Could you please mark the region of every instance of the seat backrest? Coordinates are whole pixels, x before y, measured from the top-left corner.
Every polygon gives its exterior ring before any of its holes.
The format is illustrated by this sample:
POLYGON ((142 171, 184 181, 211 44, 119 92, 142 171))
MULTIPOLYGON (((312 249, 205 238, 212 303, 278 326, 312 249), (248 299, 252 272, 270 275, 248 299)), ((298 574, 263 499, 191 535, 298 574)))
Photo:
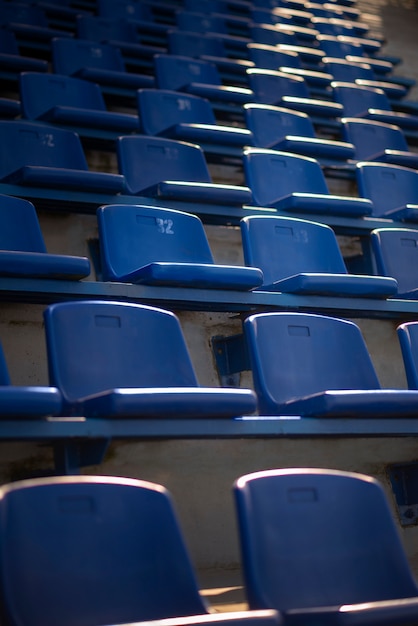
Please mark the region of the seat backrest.
POLYGON ((331 84, 335 101, 343 106, 344 114, 345 117, 360 117, 364 115, 371 109, 378 109, 386 111, 391 110, 390 104, 384 91, 380 89, 366 87, 350 83, 334 81, 331 84))
POLYGON ((379 217, 391 210, 405 206, 407 204, 418 204, 418 171, 406 167, 384 164, 364 162, 359 162, 356 167, 356 176, 360 196, 371 200, 373 204, 373 215, 379 217))
POLYGON ((169 494, 162 486, 138 480, 121 478, 76 476, 26 480, 2 487, 0 494, 2 550, 1 573, 3 581, 2 600, 8 624, 19 624, 52 626, 56 624, 90 626, 97 624, 130 622, 205 613, 205 606, 199 594, 195 577, 169 494))
POLYGON ((120 50, 116 47, 109 44, 74 38, 54 38, 51 44, 53 68, 55 73, 63 75, 72 75, 85 68, 94 68, 125 72, 125 65, 120 50))
POLYGON ((18 23, 48 28, 48 21, 46 17, 45 12, 41 7, 28 5, 23 2, 13 2, 13 4, 3 1, 0 4, 0 24, 6 25, 12 23, 18 23))
POLYGON ((134 23, 126 19, 120 19, 106 18, 90 15, 78 15, 76 25, 77 35, 80 39, 84 39, 102 42, 106 42, 111 40, 122 41, 126 43, 137 43, 136 29, 134 23))
POLYGON ((305 81, 302 77, 288 74, 279 71, 254 68, 249 68, 247 72, 248 83, 250 88, 254 94, 254 101, 259 103, 276 105, 279 104, 284 96, 291 96, 301 98, 310 98, 310 93, 305 81))
POLYGON ((5 195, 0 195, 0 250, 36 252, 45 253, 46 249, 37 214, 34 205, 27 200, 5 195))
POLYGON ((255 390, 257 394, 261 414, 271 414, 272 407, 279 407, 288 401, 326 390, 343 390, 378 389, 380 385, 363 337, 358 326, 349 321, 313 314, 279 312, 253 315, 244 321, 244 330, 250 357, 255 390))
POLYGON ((154 262, 198 263, 213 264, 213 258, 202 222, 197 216, 174 210, 137 205, 110 205, 99 208, 97 214, 99 230, 99 237, 102 260, 103 280, 111 280, 114 274, 119 275, 126 274, 154 262))
POLYGON ((243 218, 240 223, 245 264, 262 269, 264 277, 264 284, 271 284, 278 280, 304 272, 315 273, 335 273, 346 274, 347 270, 333 230, 325 225, 295 218, 267 216, 251 216, 243 218))
POLYGON ((101 17, 115 19, 140 20, 149 21, 153 21, 153 17, 151 7, 146 3, 135 0, 98 0, 97 5, 97 15, 101 17))
POLYGON ((418 230, 413 228, 383 228, 372 231, 370 238, 378 274, 385 276, 391 276, 397 280, 399 297, 405 296, 409 293, 414 297, 418 297, 418 230))
POLYGON ((168 49, 170 54, 181 56, 186 56, 196 58, 205 55, 216 57, 226 57, 226 54, 223 42, 220 38, 212 34, 206 35, 205 33, 182 30, 172 30, 167 33, 168 49))
POLYGON ((294 45, 298 45, 298 40, 295 34, 290 31, 281 31, 272 24, 260 23, 253 22, 249 24, 249 35, 252 42, 274 46, 282 44, 294 45))
POLYGON ((196 145, 164 138, 139 135, 118 137, 116 144, 119 172, 125 176, 128 192, 135 194, 163 181, 212 182, 202 148, 196 145))
POLYGON ((397 331, 399 340, 408 384, 408 388, 414 390, 418 389, 418 322, 408 322, 398 326, 397 331))
POLYGON ((56 106, 65 106, 86 109, 105 111, 106 107, 100 88, 97 84, 77 78, 50 73, 24 72, 20 74, 19 83, 23 114, 26 119, 36 120, 40 118, 56 106))
POLYGON ((329 192, 324 175, 318 162, 314 159, 289 153, 259 148, 249 148, 244 150, 243 159, 244 172, 247 186, 251 189, 256 204, 260 206, 269 206, 269 204, 294 192, 320 194, 328 194, 329 192))
POLYGON ((137 97, 138 111, 142 132, 149 135, 155 135, 162 134, 169 129, 177 124, 183 123, 190 124, 216 124, 216 119, 210 103, 207 99, 196 96, 169 90, 159 89, 142 89, 137 91, 137 97))
POLYGON ((298 54, 290 50, 289 51, 279 50, 276 46, 264 44, 250 43, 247 45, 249 61, 250 60, 254 63, 256 68, 274 70, 278 71, 281 66, 295 68, 300 68, 301 66, 300 60, 298 54))
POLYGON ((307 114, 272 105, 265 105, 253 103, 244 104, 244 113, 246 126, 253 134, 255 146, 264 148, 268 148, 274 145, 280 140, 290 135, 311 138, 315 138, 316 136, 313 124, 311 120, 307 114))
POLYGON ((173 90, 180 90, 192 83, 200 83, 212 85, 221 85, 221 80, 217 68, 211 63, 189 57, 170 54, 157 54, 154 56, 155 76, 158 88, 173 90))
POLYGON ((88 170, 86 158, 78 135, 71 131, 50 126, 41 126, 32 122, 14 121, 0 121, 0 180, 26 165, 31 165, 82 170, 88 170), (9 147, 14 146, 12 151, 9 147))
POLYGON ((15 33, 7 28, 0 28, 0 53, 4 53, 14 55, 20 55, 19 48, 17 42, 15 33))
POLYGON ((109 389, 124 388, 197 386, 197 380, 179 322, 174 314, 160 309, 135 304, 95 301, 78 301, 51 305, 45 312, 45 323, 50 380, 61 390, 65 401, 69 404, 84 396, 109 389))
POLYGON ((353 144, 355 149, 355 158, 358 160, 367 160, 375 155, 383 153, 387 149, 401 151, 409 151, 409 147, 402 129, 397 126, 372 120, 363 120, 355 118, 343 118, 342 123, 341 130, 344 140, 353 144))
POLYGON ((326 35, 318 35, 317 39, 320 47, 325 53, 327 57, 342 58, 342 59, 349 55, 356 56, 363 56, 363 49, 360 43, 342 41, 338 36, 326 35))
POLYGON ((182 10, 176 11, 176 23, 178 28, 184 31, 188 31, 198 33, 207 33, 209 32, 214 33, 227 34, 227 30, 224 17, 223 16, 214 14, 209 15, 202 12, 187 10, 182 10))
POLYGON ((387 497, 380 483, 372 477, 337 470, 301 468, 297 469, 272 469, 243 476, 236 481, 234 489, 246 586, 251 608, 272 607, 285 610, 319 607, 329 607, 415 596, 417 591, 387 497))
POLYGON ((375 80, 375 75, 370 65, 367 64, 367 59, 366 57, 364 63, 358 63, 350 62, 345 59, 325 57, 323 61, 325 71, 332 75, 335 81, 348 82, 354 83, 357 79, 368 80, 375 80))

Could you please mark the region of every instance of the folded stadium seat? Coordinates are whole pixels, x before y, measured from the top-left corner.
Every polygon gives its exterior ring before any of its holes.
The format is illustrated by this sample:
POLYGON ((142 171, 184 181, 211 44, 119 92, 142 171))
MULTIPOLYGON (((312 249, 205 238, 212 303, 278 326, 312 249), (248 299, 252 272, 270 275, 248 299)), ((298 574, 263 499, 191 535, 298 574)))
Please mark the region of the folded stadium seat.
POLYGON ((155 81, 152 75, 136 73, 126 71, 126 67, 119 48, 109 44, 80 39, 56 38, 51 43, 52 60, 54 72, 58 74, 78 77, 99 84, 103 91, 119 94, 120 90, 128 90, 128 95, 133 95, 138 88, 151 88, 155 86, 155 81))
POLYGON ((233 20, 233 17, 212 11, 209 15, 200 9, 196 10, 190 10, 184 9, 176 11, 176 23, 178 30, 190 32, 215 35, 220 38, 227 50, 240 56, 243 54, 246 56, 246 47, 250 40, 248 36, 248 32, 242 37, 232 34, 228 26, 232 21, 234 25, 239 25, 244 31, 247 31, 248 21, 240 19, 237 24, 238 17, 233 20))
POLYGON ((158 88, 185 92, 206 98, 212 102, 225 102, 241 105, 254 99, 254 93, 248 88, 226 85, 222 84, 221 76, 215 64, 188 56, 180 56, 172 54, 156 54, 154 58, 155 77, 158 88))
POLYGON ((402 324, 397 328, 397 332, 401 350, 407 380, 408 388, 414 390, 418 389, 418 326, 417 322, 407 322, 402 324))
POLYGON ((418 230, 411 228, 382 228, 373 230, 370 235, 372 249, 374 257, 377 273, 382 276, 392 276, 398 281, 398 298, 418 300, 418 230))
POLYGON ((0 420, 27 420, 45 418, 55 415, 60 414, 62 407, 62 399, 61 394, 57 388, 46 386, 33 386, 15 385, 11 384, 10 378, 2 346, 0 343, 0 420))
POLYGON ((372 215, 376 217, 382 217, 396 220, 418 222, 418 171, 407 167, 373 162, 359 162, 356 166, 356 174, 358 190, 361 197, 369 199, 372 203, 373 208, 372 215))
POLYGON ((11 120, 13 121, 0 121, 0 181, 6 183, 44 188, 46 195, 49 188, 56 188, 89 191, 98 191, 112 193, 117 193, 123 190, 125 182, 124 177, 118 174, 90 171, 86 159, 79 136, 72 131, 28 121, 11 120))
POLYGON ((305 68, 310 69, 319 70, 318 65, 325 54, 322 50, 306 45, 301 45, 298 40, 295 34, 291 31, 278 30, 274 25, 253 23, 249 25, 250 38, 254 44, 263 44, 273 46, 277 46, 278 50, 289 50, 297 52, 305 68))
POLYGON ((376 161, 418 169, 418 154, 410 150, 404 134, 400 127, 371 120, 365 120, 357 118, 342 118, 342 138, 354 145, 354 159, 361 161, 376 161))
POLYGON ((36 59, 26 56, 21 55, 19 49, 15 33, 3 27, 0 30, 0 75, 3 80, 9 80, 16 81, 21 71, 27 71, 48 72, 48 64, 46 60, 36 59))
POLYGON ((316 160, 312 158, 285 152, 259 148, 246 148, 243 154, 243 162, 246 181, 252 193, 254 206, 274 207, 279 210, 304 213, 342 215, 353 217, 371 215, 373 207, 370 199, 356 197, 333 195, 329 193, 328 186, 320 165, 316 160))
POLYGON ((168 53, 177 56, 192 57, 206 61, 215 65, 223 82, 230 81, 238 85, 242 83, 246 84, 246 69, 252 67, 252 63, 245 58, 235 58, 229 56, 223 40, 215 34, 181 30, 170 30, 167 36, 168 46, 168 53))
POLYGON ((255 24, 268 25, 272 26, 280 31, 292 33, 296 38, 298 43, 302 45, 313 45, 319 32, 305 21, 303 24, 296 23, 292 16, 288 14, 275 12, 275 9, 263 9, 255 7, 251 10, 250 18, 255 24))
POLYGON ((244 333, 249 354, 255 389, 258 400, 258 410, 260 415, 292 415, 304 417, 396 418, 405 417, 416 418, 418 391, 381 388, 376 372, 359 327, 350 321, 309 313, 274 312, 250 315, 244 322, 244 333))
POLYGON ((50 42, 54 37, 63 36, 72 36, 72 33, 64 29, 58 29, 50 27, 44 10, 39 6, 30 5, 23 2, 9 2, 1 0, 0 3, 0 25, 15 33, 20 39, 24 40, 27 46, 33 45, 42 46, 42 44, 49 49, 50 42))
POLYGON ((334 78, 332 79, 339 82, 354 83, 361 86, 370 87, 383 90, 386 94, 389 100, 397 100, 405 97, 408 93, 408 89, 402 85, 390 82, 390 78, 385 77, 385 80, 377 79, 371 65, 368 64, 366 59, 363 63, 349 61, 346 59, 342 59, 331 57, 324 57, 322 61, 325 71, 334 78))
POLYGON ((278 626, 283 622, 276 611, 247 611, 213 615, 199 591, 196 575, 186 546, 171 496, 163 486, 141 480, 104 476, 62 476, 24 480, 1 486, 0 505, 2 515, 1 534, 5 543, 2 562, 2 577, 8 574, 2 587, 2 598, 5 623, 14 626, 22 622, 29 626, 42 623, 46 626, 57 624, 86 626, 144 621, 166 626, 225 625, 247 626, 278 626))
POLYGON ((143 135, 118 137, 116 144, 116 150, 119 170, 126 180, 125 193, 148 196, 164 199, 180 200, 192 202, 215 203, 241 206, 252 202, 252 194, 248 187, 242 186, 213 183, 202 148, 198 145, 159 137, 152 137, 143 135))
POLYGON ((232 126, 218 125, 210 102, 205 98, 163 89, 142 89, 137 92, 138 113, 141 125, 141 131, 148 135, 163 136, 175 139, 194 142, 202 146, 213 145, 219 149, 222 145, 239 147, 253 145, 253 135, 249 129, 232 126))
POLYGON ((51 305, 44 311, 48 362, 51 383, 57 386, 63 397, 63 413, 104 418, 228 418, 254 412, 256 407, 255 395, 251 390, 199 386, 178 318, 172 313, 161 309, 135 304, 98 300, 68 302, 51 305))
POLYGON ((306 10, 310 12, 317 17, 336 17, 344 19, 359 20, 361 16, 361 12, 357 7, 351 6, 351 7, 336 3, 306 2, 305 4, 306 10))
POLYGON ((144 34, 147 30, 149 35, 153 38, 155 43, 159 45, 165 46, 165 42, 167 30, 175 25, 173 8, 173 15, 172 24, 158 21, 154 11, 158 12, 158 3, 153 3, 139 2, 136 0, 97 0, 97 15, 102 18, 119 19, 125 19, 134 24, 137 30, 139 35, 144 34))
POLYGON ((22 103, 23 118, 30 120, 38 120, 65 127, 75 128, 79 135, 83 135, 87 131, 90 135, 90 129, 95 128, 93 135, 100 138, 100 131, 108 132, 115 135, 139 131, 139 119, 137 115, 112 111, 107 110, 103 96, 99 86, 87 80, 58 74, 26 72, 20 74, 20 95, 22 103))
POLYGON ((314 157, 322 164, 331 164, 344 165, 348 159, 352 159, 355 153, 353 144, 348 141, 341 141, 319 138, 317 136, 311 119, 307 114, 282 107, 257 104, 245 104, 244 111, 246 126, 252 133, 256 147, 273 149, 314 157))
POLYGON ((297 625, 308 624, 325 624, 347 626, 370 626, 374 624, 405 626, 416 622, 418 613, 418 590, 393 513, 391 504, 381 483, 371 476, 332 469, 293 468, 265 470, 242 476, 234 483, 234 492, 246 591, 250 607, 279 607, 286 623, 297 625))
POLYGON ((348 38, 343 36, 318 35, 317 42, 325 56, 329 57, 345 59, 351 62, 363 63, 364 62, 368 63, 379 78, 386 75, 390 74, 390 78, 388 77, 391 82, 397 82, 408 88, 412 87, 415 83, 414 79, 402 77, 396 74, 391 74, 395 66, 401 62, 401 59, 389 58, 366 51, 359 41, 355 42, 348 38))
POLYGON ((248 83, 253 95, 252 101, 262 104, 267 104, 286 107, 306 113, 315 119, 315 123, 329 129, 338 130, 340 126, 339 118, 343 113, 343 107, 341 103, 312 98, 307 84, 303 77, 279 71, 254 68, 247 69, 248 83))
POLYGON ((407 137, 415 138, 417 141, 418 121, 418 116, 392 110, 392 107, 386 93, 381 89, 373 88, 346 82, 332 81, 331 85, 335 101, 343 107, 343 117, 359 117, 397 125, 403 129, 407 137))
POLYGON ((151 45, 142 41, 142 39, 138 34, 135 24, 127 19, 117 19, 100 17, 95 15, 79 16, 77 19, 77 38, 95 41, 102 43, 108 43, 119 48, 123 56, 125 63, 133 66, 140 67, 148 71, 152 66, 152 59, 155 54, 163 52, 166 46, 161 46, 151 45))
POLYGON ((348 42, 358 43, 362 46, 364 50, 370 54, 377 54, 381 50, 382 44, 381 40, 374 38, 367 37, 368 25, 363 22, 346 20, 335 18, 330 19, 321 17, 313 17, 311 21, 311 27, 315 29, 319 35, 325 35, 346 37, 348 42))
POLYGON ((48 254, 34 205, 26 200, 0 194, 0 276, 7 276, 70 279, 78 279, 86 277, 90 274, 90 263, 87 258, 57 254, 48 254))
POLYGON ((249 216, 240 221, 245 264, 249 266, 261 268, 265 280, 259 290, 306 294, 387 298, 397 294, 397 282, 393 274, 386 273, 382 276, 355 275, 348 272, 334 232, 329 226, 301 219, 271 216, 249 216))
POLYGON ((98 208, 97 215, 103 280, 141 284, 220 289, 242 290, 247 291, 262 284, 264 278, 259 268, 215 264, 202 222, 197 216, 170 209, 137 205, 109 205, 98 208))
POLYGON ((275 46, 264 44, 250 43, 248 46, 248 56, 256 68, 286 72, 303 77, 307 83, 310 95, 318 94, 324 96, 328 95, 326 90, 333 78, 330 74, 320 71, 315 71, 304 68, 300 57, 297 51, 287 50, 282 50, 275 46))

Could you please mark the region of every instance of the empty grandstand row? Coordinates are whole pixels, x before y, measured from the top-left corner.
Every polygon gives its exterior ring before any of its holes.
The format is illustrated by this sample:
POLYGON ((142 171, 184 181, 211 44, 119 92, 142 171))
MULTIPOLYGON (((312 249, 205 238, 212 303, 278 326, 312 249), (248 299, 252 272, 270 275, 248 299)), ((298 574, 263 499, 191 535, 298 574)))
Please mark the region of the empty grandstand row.
MULTIPOLYGON (((117 486, 140 492, 161 484, 171 495, 201 593, 191 597, 191 609, 167 609, 167 614, 101 613, 83 623, 75 612, 68 622, 90 626, 201 613, 201 620, 236 610, 282 608, 264 605, 242 571, 251 559, 242 543, 247 528, 243 503, 247 475, 299 467, 295 474, 278 471, 285 488, 300 490, 302 516, 312 495, 301 478, 305 467, 332 471, 306 473, 317 491, 346 489, 356 499, 363 488, 393 520, 382 532, 399 534, 409 568, 399 569, 398 597, 414 597, 418 565, 418 209, 418 6, 416 0, 215 0, 111 0, 25 1, 0 0, 0 516, 23 479, 36 486, 54 476, 65 476, 61 487, 73 504, 77 476, 107 477, 79 482, 83 493, 117 502, 117 486), (370 476, 356 483, 352 473, 370 476)), ((28 603, 26 613, 13 612, 13 601, 0 611, 6 626, 57 623, 54 613, 44 621, 28 603)), ((286 617, 265 610, 244 619, 287 625, 286 617)), ((391 624, 414 617, 415 600, 391 624)), ((370 600, 391 600, 390 592, 372 594, 370 600)), ((369 619, 388 619, 383 610, 369 619)), ((312 624, 302 613, 292 619, 312 624)), ((354 593, 343 604, 359 602, 354 593)))

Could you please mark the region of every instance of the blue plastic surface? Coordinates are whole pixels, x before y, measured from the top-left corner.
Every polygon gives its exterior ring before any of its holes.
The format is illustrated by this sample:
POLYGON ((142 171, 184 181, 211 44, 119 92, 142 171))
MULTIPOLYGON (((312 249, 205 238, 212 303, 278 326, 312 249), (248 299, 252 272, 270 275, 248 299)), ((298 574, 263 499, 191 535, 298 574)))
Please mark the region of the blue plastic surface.
POLYGON ((122 191, 125 182, 122 175, 103 172, 89 171, 86 158, 78 135, 72 131, 29 121, 16 121, 0 121, 0 177, 1 181, 24 185, 30 185, 46 187, 50 186, 70 189, 104 191, 116 193, 122 191), (10 150, 12 144, 14 149, 10 150))
POLYGON ((56 38, 51 42, 52 59, 54 71, 59 74, 78 76, 83 79, 98 83, 99 85, 133 89, 137 89, 145 87, 153 87, 155 83, 154 77, 150 75, 127 72, 123 58, 119 48, 109 44, 80 39, 62 38, 56 38))
POLYGON ((108 111, 100 88, 97 84, 78 78, 56 74, 27 72, 20 75, 20 93, 22 104, 23 117, 30 120, 43 120, 48 122, 72 126, 84 126, 124 132, 139 131, 139 120, 137 115, 108 111))
POLYGON ((251 103, 244 105, 244 113, 247 128, 252 131, 255 147, 275 149, 313 157, 320 160, 324 158, 339 161, 344 161, 354 156, 354 146, 347 141, 338 141, 316 137, 314 126, 309 116, 305 113, 281 107, 251 103))
POLYGON ((189 57, 167 54, 156 54, 154 58, 156 86, 163 89, 183 91, 212 100, 220 100, 243 104, 253 100, 253 92, 247 88, 223 85, 217 68, 214 64, 201 60, 189 57))
POLYGON ((402 416, 417 417, 418 392, 406 390, 382 389, 362 335, 357 325, 345 320, 312 314, 278 312, 252 315, 244 321, 244 327, 254 380, 254 387, 257 394, 260 414, 271 415, 299 415, 309 417, 361 417, 402 416))
POLYGON ((348 274, 334 231, 325 225, 295 218, 256 216, 251 216, 242 219, 240 224, 243 244, 244 260, 247 265, 261 268, 265 281, 260 289, 293 293, 344 296, 377 297, 384 298, 397 294, 397 282, 392 278, 385 278, 373 276, 348 274))
POLYGON ((121 137, 117 140, 116 145, 119 170, 126 180, 126 192, 130 194, 150 195, 154 197, 191 201, 242 205, 251 202, 252 195, 248 187, 212 183, 209 171, 203 151, 198 145, 165 138, 136 135, 121 137))
POLYGON ((409 322, 401 324, 397 329, 397 332, 401 350, 408 386, 408 388, 414 390, 418 389, 418 324, 415 322, 409 322))
POLYGON ((211 105, 209 101, 200 97, 163 89, 142 89, 137 91, 137 100, 139 117, 141 121, 141 131, 149 135, 159 135, 192 142, 201 143, 201 142, 237 146, 252 145, 253 141, 252 133, 248 129, 218 124, 211 105))
POLYGON ((377 271, 381 276, 392 276, 397 280, 398 284, 399 297, 410 299, 418 299, 418 230, 411 228, 388 228, 386 229, 375 229, 370 235, 371 244, 375 259, 377 271))
POLYGON ((378 80, 372 67, 367 61, 366 56, 363 63, 351 62, 345 59, 325 57, 323 60, 325 70, 331 75, 335 81, 350 83, 355 83, 372 88, 381 89, 385 92, 388 98, 397 99, 405 97, 408 91, 406 87, 395 83, 391 83, 389 77, 384 80, 378 80))
POLYGON ((21 276, 30 277, 79 279, 88 276, 90 272, 90 261, 85 257, 79 257, 66 255, 48 254, 45 245, 35 208, 32 203, 26 200, 8 196, 0 195, 0 276, 21 276))
POLYGON ((254 412, 256 403, 253 392, 246 389, 222 389, 199 387, 179 322, 175 315, 164 310, 135 304, 95 301, 80 301, 51 305, 45 312, 45 323, 50 380, 61 390, 66 405, 64 409, 76 414, 106 417, 176 416, 201 417, 230 417, 254 412))
POLYGON ((373 205, 372 215, 376 217, 384 217, 407 221, 418 221, 418 172, 410 168, 394 165, 366 162, 359 162, 356 167, 356 176, 359 193, 362 197, 370 199, 373 205))
POLYGON ((418 154, 409 150, 408 144, 404 134, 401 128, 397 126, 371 120, 366 120, 355 118, 342 118, 342 133, 345 140, 350 142, 354 145, 355 151, 355 159, 367 161, 375 161, 410 167, 414 169, 418 169, 418 154))
POLYGON ((325 624, 362 625, 384 623, 392 626, 416 622, 418 612, 417 589, 387 497, 381 484, 373 477, 337 470, 301 468, 297 469, 273 469, 242 476, 235 483, 234 490, 246 589, 250 608, 274 607, 283 611, 285 621, 291 624, 325 624))
POLYGON ((102 264, 103 279, 112 281, 175 286, 220 289, 248 290, 261 285, 263 279, 261 270, 255 268, 215 264, 202 222, 197 216, 169 209, 135 205, 109 205, 99 208, 97 213, 102 264))
POLYGON ((338 196, 329 194, 328 186, 325 177, 319 164, 315 159, 286 152, 251 147, 244 150, 243 162, 246 181, 253 195, 253 203, 258 206, 275 207, 281 210, 321 214, 326 213, 351 216, 362 216, 370 214, 372 210, 371 202, 365 198, 360 198, 349 196, 338 196))

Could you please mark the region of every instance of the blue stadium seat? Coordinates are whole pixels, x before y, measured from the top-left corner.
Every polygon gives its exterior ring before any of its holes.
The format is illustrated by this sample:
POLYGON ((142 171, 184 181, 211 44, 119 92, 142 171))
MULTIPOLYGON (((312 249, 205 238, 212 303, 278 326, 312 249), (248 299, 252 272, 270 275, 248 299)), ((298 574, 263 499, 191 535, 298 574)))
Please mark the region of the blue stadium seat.
POLYGON ((271 469, 242 476, 233 484, 246 588, 250 607, 274 607, 281 610, 286 623, 298 625, 307 624, 338 624, 345 626, 381 624, 401 626, 416 623, 418 616, 418 591, 393 514, 391 506, 382 484, 370 476, 333 469, 300 468, 296 469, 271 469))
POLYGON ((255 314, 244 320, 244 327, 260 414, 267 415, 298 415, 304 417, 354 417, 358 418, 371 417, 379 418, 390 417, 416 417, 418 393, 402 389, 382 389, 359 327, 352 322, 311 313, 288 313, 277 312, 255 314))
POLYGON ((58 254, 48 254, 45 244, 35 208, 32 203, 26 200, 10 196, 0 195, 0 276, 16 276, 69 279, 80 279, 86 277, 90 274, 90 263, 87 258, 58 254))
POLYGON ((385 298, 397 294, 397 283, 390 273, 383 276, 373 276, 349 274, 333 230, 328 226, 310 221, 291 218, 270 216, 248 216, 240 221, 245 265, 261 268, 265 279, 260 289, 264 290, 303 294, 372 297, 385 298))
POLYGON ((257 206, 274 207, 280 210, 307 213, 341 215, 356 217, 367 215, 372 212, 372 202, 365 197, 361 198, 346 196, 330 195, 325 177, 319 164, 315 159, 286 152, 259 148, 248 148, 244 150, 243 162, 246 181, 253 195, 253 203, 257 206))
POLYGON ((171 54, 156 54, 154 58, 156 83, 158 88, 185 92, 206 98, 210 100, 232 102, 236 104, 243 104, 253 100, 253 93, 249 88, 223 85, 217 67, 213 64, 199 59, 171 54))
POLYGON ((212 8, 210 14, 206 13, 203 7, 192 10, 185 8, 176 11, 176 22, 178 30, 204 34, 214 35, 222 41, 226 48, 236 52, 241 51, 244 59, 246 55, 246 47, 250 40, 248 37, 248 19, 244 19, 228 14, 217 12, 212 8), (243 36, 237 36, 237 30, 245 35, 243 36))
POLYGON ((15 385, 11 384, 10 378, 2 346, 0 343, 0 420, 28 420, 47 417, 59 414, 62 408, 62 399, 61 394, 57 388, 45 386, 33 386, 15 385))
POLYGON ((72 33, 63 29, 50 28, 45 12, 42 7, 23 2, 15 2, 11 3, 3 0, 0 3, 0 25, 12 31, 27 44, 31 42, 45 43, 48 48, 52 38, 60 36, 72 36, 72 33))
POLYGON ((141 124, 141 131, 148 135, 158 135, 180 140, 189 141, 201 144, 214 144, 238 146, 247 146, 253 144, 253 136, 249 129, 232 126, 227 126, 218 124, 209 100, 198 96, 161 89, 141 89, 137 93, 138 112, 141 124))
POLYGON ((304 78, 308 86, 309 93, 311 97, 317 94, 322 97, 326 97, 327 93, 326 89, 334 77, 326 71, 311 70, 304 68, 300 55, 296 51, 288 50, 284 50, 277 47, 265 44, 249 43, 247 47, 249 59, 253 62, 255 67, 261 69, 265 69, 290 73, 304 78))
POLYGON ((367 53, 359 41, 354 41, 347 37, 331 35, 319 34, 317 38, 317 42, 320 48, 324 52, 324 56, 329 57, 345 59, 361 63, 365 62, 372 66, 375 73, 379 75, 386 75, 391 73, 394 68, 394 63, 374 54, 367 53))
POLYGON ((262 271, 255 268, 215 264, 202 222, 197 216, 165 208, 135 205, 107 205, 99 208, 97 212, 103 279, 109 281, 190 287, 218 289, 247 290, 260 286, 263 281, 262 271))
POLYGON ((174 27, 174 17, 173 24, 167 24, 156 21, 153 10, 155 7, 158 11, 158 3, 154 3, 154 7, 151 3, 142 2, 137 0, 97 0, 97 15, 102 18, 118 19, 125 19, 134 24, 136 28, 140 31, 145 29, 157 37, 165 38, 168 28, 174 27))
POLYGON ((127 478, 96 476, 57 477, 32 479, 11 483, 1 488, 1 534, 4 545, 2 565, 2 599, 5 618, 10 626, 23 622, 28 626, 42 623, 46 626, 54 624, 88 626, 144 621, 172 626, 210 624, 245 626, 279 626, 282 620, 276 611, 244 612, 210 616, 208 606, 199 591, 196 575, 186 546, 171 496, 165 488, 158 484, 127 478))
POLYGON ((199 145, 158 137, 153 137, 142 135, 131 135, 118 138, 116 146, 119 170, 126 180, 126 192, 130 194, 137 194, 165 199, 171 199, 197 202, 241 205, 251 202, 252 194, 248 187, 213 183, 208 168, 203 151, 199 145))
POLYGON ((372 249, 376 265, 377 273, 382 276, 390 276, 396 279, 398 283, 398 297, 408 299, 418 299, 418 230, 405 228, 383 228, 373 230, 370 235, 372 249))
POLYGON ((320 118, 322 124, 326 125, 339 126, 335 119, 342 115, 343 109, 342 104, 335 102, 312 98, 305 80, 302 76, 294 75, 281 71, 254 68, 247 69, 248 83, 254 95, 252 101, 263 104, 267 104, 287 107, 320 118))
POLYGON ((51 43, 53 68, 57 74, 74 76, 97 83, 103 88, 109 87, 135 90, 145 87, 151 88, 155 86, 154 77, 150 75, 130 72, 126 71, 126 66, 119 48, 109 44, 80 39, 56 38, 51 43))
POLYGON ((0 76, 9 79, 17 80, 20 72, 26 71, 48 72, 48 62, 43 60, 21 55, 19 49, 15 33, 3 27, 0 30, 0 76))
POLYGON ((255 412, 256 400, 251 390, 199 386, 178 319, 170 312, 142 305, 98 300, 68 302, 51 305, 44 313, 50 381, 63 393, 64 412, 91 417, 130 418, 227 418, 255 412))
POLYGON ((356 176, 359 193, 361 197, 369 199, 372 203, 373 208, 372 215, 376 217, 382 217, 396 220, 418 222, 418 171, 407 167, 371 162, 359 162, 356 167, 356 176))
POLYGON ((95 128, 110 131, 116 131, 120 133, 134 132, 139 130, 139 120, 137 115, 112 111, 107 110, 102 93, 98 85, 87 80, 58 74, 25 72, 20 74, 20 94, 22 105, 23 117, 29 120, 40 120, 64 126, 95 128))
POLYGON ((90 171, 78 135, 72 131, 34 122, 13 120, 14 121, 0 121, 0 180, 11 184, 41 187, 47 192, 49 187, 90 191, 106 191, 110 193, 117 193, 123 190, 125 182, 123 176, 111 173, 90 171), (14 146, 12 151, 9 146, 14 146))
POLYGON ((325 57, 322 61, 325 71, 332 76, 334 81, 352 83, 359 85, 383 90, 386 94, 389 100, 397 100, 406 96, 408 91, 405 86, 395 83, 390 82, 390 78, 378 79, 375 74, 371 65, 367 63, 367 59, 360 63, 338 58, 329 57, 325 57))
POLYGON ((387 124, 371 120, 365 120, 357 118, 343 118, 341 127, 343 139, 354 146, 354 159, 361 161, 375 161, 408 167, 418 170, 418 154, 410 150, 404 134, 401 128, 392 124, 387 124))
POLYGON ((414 390, 418 389, 418 326, 417 322, 407 322, 402 324, 397 328, 397 332, 401 350, 408 386, 409 389, 414 390))
POLYGON ((251 103, 244 105, 245 122, 248 129, 252 132, 255 146, 300 154, 318 159, 321 163, 324 161, 342 163, 354 157, 354 145, 347 140, 345 142, 317 137, 311 118, 305 113, 281 107, 251 103))
POLYGON ((345 82, 333 81, 331 84, 336 102, 343 106, 343 117, 357 117, 370 119, 400 126, 405 131, 418 131, 418 115, 414 115, 392 110, 391 105, 386 94, 382 89, 378 89, 345 82))

